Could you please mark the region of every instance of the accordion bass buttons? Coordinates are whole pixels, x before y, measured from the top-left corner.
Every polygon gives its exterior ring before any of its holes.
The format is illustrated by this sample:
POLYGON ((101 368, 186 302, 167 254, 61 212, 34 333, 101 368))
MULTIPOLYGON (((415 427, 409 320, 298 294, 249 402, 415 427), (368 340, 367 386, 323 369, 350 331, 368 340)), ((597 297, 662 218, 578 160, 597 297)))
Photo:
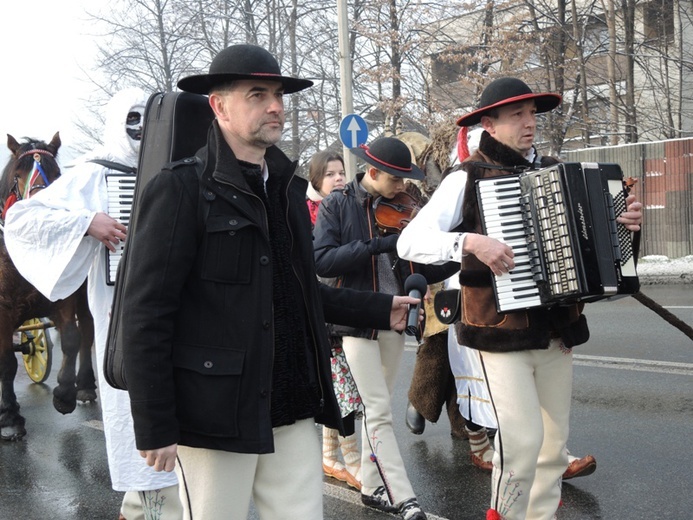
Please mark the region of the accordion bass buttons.
POLYGON ((615 206, 613 197, 610 193, 606 193, 605 198, 608 216, 608 220, 614 259, 620 264, 622 261, 622 254, 621 252, 619 235, 617 227, 615 206))

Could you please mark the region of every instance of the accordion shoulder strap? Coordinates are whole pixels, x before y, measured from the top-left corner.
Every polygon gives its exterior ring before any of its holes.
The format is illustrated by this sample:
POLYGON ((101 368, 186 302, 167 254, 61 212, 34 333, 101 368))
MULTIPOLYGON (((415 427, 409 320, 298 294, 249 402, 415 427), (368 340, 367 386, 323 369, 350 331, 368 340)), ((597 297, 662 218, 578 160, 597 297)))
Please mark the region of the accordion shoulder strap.
POLYGON ((98 164, 107 168, 125 173, 130 173, 134 174, 138 171, 135 167, 126 166, 126 165, 116 162, 103 159, 93 159, 88 161, 94 163, 98 164))

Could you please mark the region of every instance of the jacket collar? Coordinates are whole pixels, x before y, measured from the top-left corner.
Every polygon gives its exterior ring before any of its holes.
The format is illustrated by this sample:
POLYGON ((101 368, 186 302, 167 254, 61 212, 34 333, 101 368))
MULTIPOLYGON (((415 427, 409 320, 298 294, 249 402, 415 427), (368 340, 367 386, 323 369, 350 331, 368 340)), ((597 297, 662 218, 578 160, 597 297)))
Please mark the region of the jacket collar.
MULTIPOLYGON (((481 136, 479 144, 479 151, 492 160, 497 163, 504 166, 521 167, 531 168, 533 164, 526 160, 521 154, 492 137, 487 131, 484 131, 481 136)), ((534 156, 537 157, 536 150, 533 145, 534 156)))
MULTIPOLYGON (((232 184, 249 192, 250 188, 241 173, 239 163, 233 152, 222 136, 216 119, 211 126, 208 135, 207 146, 198 152, 198 156, 205 161, 206 172, 211 172, 212 177, 215 181, 227 184, 232 184)), ((277 146, 271 146, 266 151, 265 158, 270 176, 279 175, 286 178, 281 182, 288 182, 295 170, 296 162, 292 162, 277 146)))
POLYGON ((371 197, 370 195, 361 185, 365 172, 356 173, 356 177, 351 182, 346 185, 345 192, 348 194, 352 194, 360 205, 365 205, 371 197))
POLYGON ((307 190, 306 191, 306 195, 307 199, 313 202, 318 203, 323 199, 322 195, 314 188, 311 182, 308 182, 307 190))

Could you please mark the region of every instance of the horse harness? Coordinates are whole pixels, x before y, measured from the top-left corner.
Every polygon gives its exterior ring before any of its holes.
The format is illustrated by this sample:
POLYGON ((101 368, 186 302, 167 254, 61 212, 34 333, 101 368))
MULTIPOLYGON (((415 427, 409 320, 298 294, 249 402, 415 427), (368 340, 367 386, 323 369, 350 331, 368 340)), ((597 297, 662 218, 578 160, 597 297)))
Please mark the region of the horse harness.
MULTIPOLYGON (((34 162, 34 166, 31 170, 24 185, 24 194, 19 190, 19 175, 15 173, 14 180, 10 192, 16 196, 10 205, 5 204, 5 212, 13 204, 19 200, 28 199, 32 195, 35 190, 40 190, 49 186, 51 182, 43 169, 41 165, 41 156, 46 155, 52 158, 56 157, 47 150, 42 150, 35 148, 22 153, 17 159, 18 162, 25 157, 33 154, 34 162), (43 181, 43 184, 36 184, 40 177, 43 181)), ((60 172, 57 176, 60 177, 60 172)))
MULTIPOLYGON (((23 194, 19 187, 20 174, 15 174, 13 184, 10 193, 5 201, 2 213, 2 219, 4 220, 8 209, 16 202, 25 198, 30 198, 34 191, 48 187, 51 183, 48 178, 41 164, 41 156, 44 155, 54 158, 54 156, 50 151, 41 149, 34 148, 24 152, 18 156, 15 162, 17 163, 23 158, 33 154, 34 164, 33 169, 31 169, 24 187, 23 194), (36 184, 40 177, 43 181, 43 184, 36 184)), ((59 177, 60 173, 56 176, 59 177)))

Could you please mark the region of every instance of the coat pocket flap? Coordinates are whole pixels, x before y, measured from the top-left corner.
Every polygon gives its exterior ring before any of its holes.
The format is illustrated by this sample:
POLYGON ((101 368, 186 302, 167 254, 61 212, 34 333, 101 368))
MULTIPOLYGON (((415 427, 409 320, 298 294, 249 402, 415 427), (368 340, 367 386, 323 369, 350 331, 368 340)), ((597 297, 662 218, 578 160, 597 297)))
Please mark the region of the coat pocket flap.
POLYGON ((173 365, 177 368, 181 368, 194 371, 206 375, 242 375, 245 352, 241 350, 235 350, 224 348, 194 345, 186 344, 188 345, 179 345, 174 349, 173 360, 173 365))
POLYGON ((238 216, 220 215, 218 216, 210 216, 206 222, 206 228, 207 232, 212 233, 231 231, 235 231, 254 224, 246 218, 238 216))

